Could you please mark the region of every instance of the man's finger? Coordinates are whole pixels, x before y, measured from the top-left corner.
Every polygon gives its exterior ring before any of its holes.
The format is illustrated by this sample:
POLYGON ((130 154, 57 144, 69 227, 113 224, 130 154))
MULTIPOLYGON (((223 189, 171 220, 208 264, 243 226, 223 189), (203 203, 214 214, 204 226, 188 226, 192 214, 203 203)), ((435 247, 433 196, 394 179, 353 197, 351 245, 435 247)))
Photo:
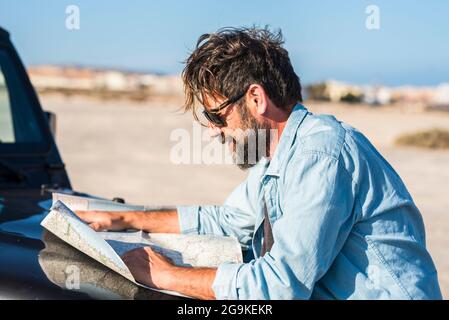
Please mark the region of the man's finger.
POLYGON ((85 221, 89 221, 90 219, 88 218, 92 217, 92 213, 94 212, 88 211, 74 211, 75 214, 81 219, 85 221))
POLYGON ((94 223, 90 223, 89 225, 92 229, 96 231, 100 231, 102 229, 100 224, 97 222, 92 222, 94 223))
POLYGON ((84 216, 90 211, 81 211, 77 210, 73 212, 75 213, 75 214, 79 216, 84 216))
POLYGON ((150 246, 146 246, 148 247, 144 247, 142 248, 144 252, 145 251, 147 254, 151 254, 155 252, 150 246))
POLYGON ((127 258, 131 256, 140 257, 146 257, 148 255, 147 252, 145 252, 144 248, 140 247, 128 251, 123 254, 122 257, 126 257, 127 258))

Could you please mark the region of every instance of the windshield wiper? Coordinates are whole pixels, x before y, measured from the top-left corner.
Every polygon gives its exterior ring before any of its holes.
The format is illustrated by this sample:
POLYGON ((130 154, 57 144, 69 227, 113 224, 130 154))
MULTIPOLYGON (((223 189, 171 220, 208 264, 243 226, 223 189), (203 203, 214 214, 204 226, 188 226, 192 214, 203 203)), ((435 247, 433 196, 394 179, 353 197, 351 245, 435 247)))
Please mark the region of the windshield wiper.
POLYGON ((20 170, 16 169, 10 165, 4 160, 0 160, 0 178, 2 178, 10 182, 15 182, 19 183, 25 181, 27 176, 23 174, 20 170))

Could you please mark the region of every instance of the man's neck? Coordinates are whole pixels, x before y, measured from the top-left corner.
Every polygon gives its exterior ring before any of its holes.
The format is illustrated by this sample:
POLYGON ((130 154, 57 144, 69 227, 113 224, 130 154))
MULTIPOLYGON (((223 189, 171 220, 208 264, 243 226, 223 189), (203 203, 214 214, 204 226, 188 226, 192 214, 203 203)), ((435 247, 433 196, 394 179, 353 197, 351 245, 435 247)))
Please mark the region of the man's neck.
POLYGON ((283 117, 280 117, 279 121, 273 121, 272 125, 272 129, 275 130, 276 133, 274 137, 271 137, 270 148, 270 158, 273 156, 277 146, 281 138, 283 132, 287 124, 289 118, 291 114, 293 107, 292 108, 288 108, 290 109, 284 113, 283 117))

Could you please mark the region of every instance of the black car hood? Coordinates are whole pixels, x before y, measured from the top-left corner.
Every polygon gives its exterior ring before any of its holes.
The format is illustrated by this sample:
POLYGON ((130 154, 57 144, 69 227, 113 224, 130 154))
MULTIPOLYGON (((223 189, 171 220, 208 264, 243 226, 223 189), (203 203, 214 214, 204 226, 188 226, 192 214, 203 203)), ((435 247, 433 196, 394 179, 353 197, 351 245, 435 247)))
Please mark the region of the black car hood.
POLYGON ((0 298, 15 299, 165 299, 172 299, 176 297, 139 287, 125 278, 57 238, 41 227, 40 223, 46 215, 51 204, 51 200, 49 194, 42 196, 39 189, 34 191, 16 191, 0 192, 0 298))

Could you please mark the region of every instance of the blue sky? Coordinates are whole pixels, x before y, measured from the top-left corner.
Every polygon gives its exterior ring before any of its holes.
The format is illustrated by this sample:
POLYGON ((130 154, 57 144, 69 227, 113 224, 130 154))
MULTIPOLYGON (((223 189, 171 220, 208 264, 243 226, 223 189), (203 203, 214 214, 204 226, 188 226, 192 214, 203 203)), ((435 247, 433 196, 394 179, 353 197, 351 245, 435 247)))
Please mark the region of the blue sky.
POLYGON ((172 73, 181 73, 183 61, 199 35, 226 26, 268 25, 282 29, 293 64, 302 81, 306 83, 332 78, 355 83, 381 83, 389 85, 432 85, 449 81, 449 0, 414 1, 396 0, 347 0, 343 1, 329 0, 237 1, 233 0, 219 1, 194 0, 108 1, 4 0, 0 0, 0 25, 10 31, 14 42, 26 64, 78 64, 94 66, 105 66, 172 73), (65 28, 66 6, 75 3, 80 9, 80 30, 70 31, 65 28), (366 7, 372 3, 380 8, 380 30, 370 30, 365 29, 366 7))

